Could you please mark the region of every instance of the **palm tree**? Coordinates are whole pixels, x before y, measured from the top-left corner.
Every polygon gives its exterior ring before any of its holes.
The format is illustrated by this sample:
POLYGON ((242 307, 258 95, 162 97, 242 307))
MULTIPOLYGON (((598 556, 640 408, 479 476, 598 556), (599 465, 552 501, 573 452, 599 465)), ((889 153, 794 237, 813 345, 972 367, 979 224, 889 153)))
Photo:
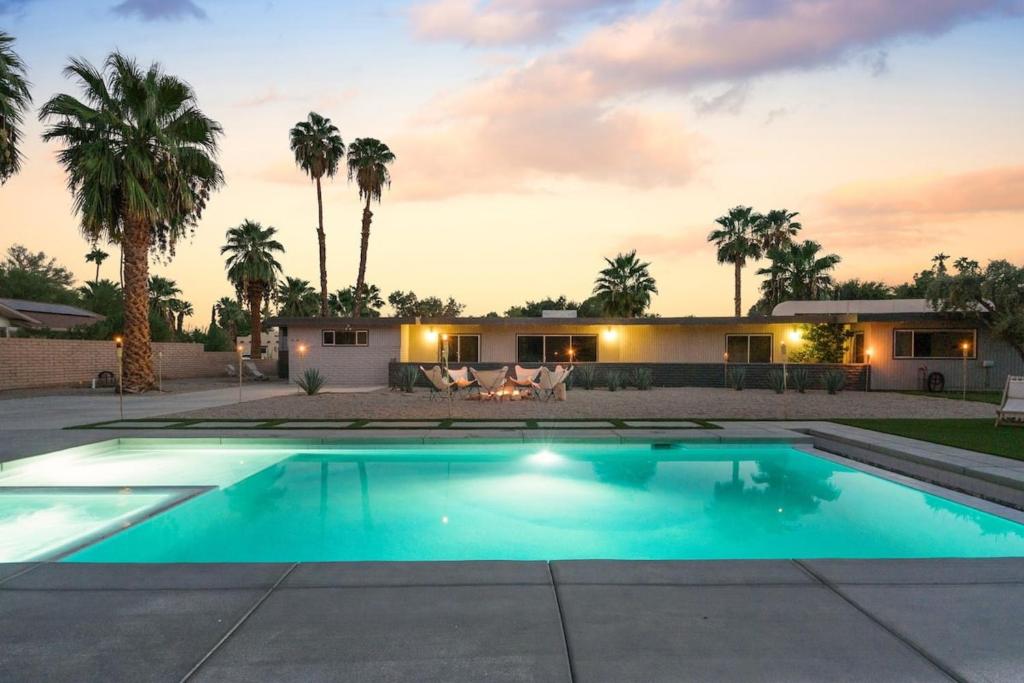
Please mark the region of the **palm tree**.
MULTIPOLYGON (((783 209, 775 209, 761 215, 754 227, 754 232, 760 243, 762 254, 766 254, 772 250, 786 247, 802 228, 802 224, 793 220, 800 214, 783 209)), ((765 298, 770 301, 778 302, 782 295, 780 279, 770 275, 767 289, 761 287, 765 292, 765 298)))
POLYGON ((366 265, 371 222, 373 214, 370 209, 371 200, 381 201, 383 188, 390 185, 391 180, 388 166, 394 162, 396 158, 387 145, 376 139, 370 138, 357 138, 348 149, 348 181, 356 180, 360 198, 365 198, 365 206, 363 210, 359 268, 355 288, 356 297, 353 309, 353 317, 360 317, 362 312, 366 265))
POLYGON ((761 244, 753 230, 760 218, 751 207, 735 206, 725 215, 716 219, 716 223, 721 227, 712 231, 707 240, 716 244, 717 250, 717 262, 722 263, 732 263, 735 269, 734 292, 735 316, 740 317, 742 313, 741 296, 741 287, 742 271, 748 260, 755 260, 761 257, 762 251, 761 244))
POLYGON ((27 78, 27 69, 17 53, 12 48, 14 37, 0 30, 0 186, 21 169, 22 156, 19 146, 23 116, 32 101, 27 78))
POLYGON ((273 296, 278 306, 278 315, 289 317, 308 317, 316 314, 319 304, 319 297, 308 281, 292 277, 286 277, 284 282, 279 283, 273 296))
POLYGON ((149 389, 154 383, 148 312, 149 250, 173 255, 176 240, 194 230, 211 193, 223 183, 223 175, 215 159, 222 127, 200 111, 194 92, 185 82, 163 72, 157 63, 143 70, 135 61, 115 52, 108 57, 101 71, 84 60, 73 59, 64 73, 79 82, 84 97, 80 100, 68 94, 58 94, 43 105, 39 118, 50 123, 43 135, 44 140, 59 140, 63 145, 57 158, 65 169, 84 236, 93 242, 103 239, 121 244, 124 262, 124 387, 133 391, 149 389))
POLYGON ((764 291, 769 308, 785 300, 814 300, 827 298, 835 284, 831 273, 842 259, 836 254, 820 254, 822 245, 810 239, 800 243, 794 243, 768 251, 768 258, 772 261, 768 268, 759 269, 758 274, 767 275, 769 279, 761 286, 767 290, 773 280, 781 284, 774 299, 769 298, 770 291, 764 291))
MULTIPOLYGON (((342 317, 352 317, 355 303, 354 285, 331 294, 329 298, 329 304, 331 315, 342 317)), ((363 292, 363 302, 364 306, 363 313, 366 317, 380 317, 380 310, 385 304, 378 286, 364 283, 363 292)))
POLYGON ((118 283, 104 279, 86 283, 77 289, 79 295, 85 308, 96 313, 109 317, 116 315, 122 308, 122 292, 118 283))
POLYGON ((218 326, 227 331, 233 345, 237 343, 237 339, 240 330, 245 323, 246 314, 237 300, 229 297, 223 297, 218 300, 214 306, 214 310, 216 314, 218 326))
POLYGON ((181 291, 175 281, 156 275, 149 278, 149 308, 167 322, 170 329, 174 330, 174 315, 172 311, 171 303, 181 291))
POLYGON ((88 262, 94 262, 96 265, 96 272, 94 281, 99 282, 99 274, 101 263, 108 258, 109 254, 99 248, 95 244, 89 253, 86 254, 85 259, 88 262))
POLYGON ((337 128, 330 120, 314 112, 310 112, 306 121, 297 122, 290 132, 290 146, 295 156, 296 163, 314 182, 316 187, 318 210, 318 224, 317 233, 319 245, 320 283, 320 316, 328 316, 328 300, 326 258, 326 251, 321 184, 321 177, 333 178, 336 174, 345 152, 345 146, 337 128))
POLYGON ((174 323, 173 328, 178 336, 183 335, 183 322, 185 317, 193 315, 194 311, 193 305, 190 302, 175 298, 168 303, 168 307, 169 315, 173 315, 173 319, 174 323))
POLYGON ((604 315, 623 317, 638 317, 650 306, 651 295, 658 292, 654 278, 649 274, 650 263, 639 261, 636 256, 636 250, 625 254, 620 253, 613 259, 604 258, 609 267, 600 271, 599 275, 595 282, 593 293, 599 297, 604 315))
POLYGON ((274 237, 277 231, 274 227, 264 227, 258 222, 244 220, 240 225, 227 231, 225 245, 221 247, 221 254, 229 254, 226 262, 228 279, 235 287, 238 298, 248 303, 252 339, 251 354, 254 359, 260 359, 261 339, 261 302, 269 302, 277 276, 281 271, 281 267, 275 257, 275 253, 284 253, 284 247, 274 237))

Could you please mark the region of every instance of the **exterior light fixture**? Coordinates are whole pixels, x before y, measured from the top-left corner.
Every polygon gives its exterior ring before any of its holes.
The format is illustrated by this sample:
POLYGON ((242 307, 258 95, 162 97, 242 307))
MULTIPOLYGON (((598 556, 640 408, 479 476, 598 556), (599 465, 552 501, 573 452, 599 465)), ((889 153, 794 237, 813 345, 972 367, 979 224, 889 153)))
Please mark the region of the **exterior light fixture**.
POLYGON ((795 328, 789 332, 788 336, 791 341, 795 343, 800 341, 802 337, 802 332, 798 329, 795 328))
POLYGON ((608 326, 604 332, 604 336, 606 340, 611 341, 616 338, 617 334, 615 330, 612 326, 608 326))
POLYGON ((435 328, 431 327, 426 333, 427 339, 432 342, 438 340, 438 334, 435 328))

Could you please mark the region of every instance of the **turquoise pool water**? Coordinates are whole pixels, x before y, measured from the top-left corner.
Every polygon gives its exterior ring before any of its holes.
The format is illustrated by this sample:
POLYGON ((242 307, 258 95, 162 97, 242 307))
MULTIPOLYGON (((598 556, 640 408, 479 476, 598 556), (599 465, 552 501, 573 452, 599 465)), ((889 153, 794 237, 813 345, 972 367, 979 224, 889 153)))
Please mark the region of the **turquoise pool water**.
MULTIPOLYGON (((619 558, 626 559, 971 557, 1024 555, 1024 525, 784 446, 525 446, 487 446, 291 450, 263 458, 274 462, 135 525, 65 558, 73 562, 155 562, 420 560, 619 558)), ((208 448, 207 461, 216 462, 218 449, 208 448)), ((237 446, 228 457, 240 459, 237 446)))

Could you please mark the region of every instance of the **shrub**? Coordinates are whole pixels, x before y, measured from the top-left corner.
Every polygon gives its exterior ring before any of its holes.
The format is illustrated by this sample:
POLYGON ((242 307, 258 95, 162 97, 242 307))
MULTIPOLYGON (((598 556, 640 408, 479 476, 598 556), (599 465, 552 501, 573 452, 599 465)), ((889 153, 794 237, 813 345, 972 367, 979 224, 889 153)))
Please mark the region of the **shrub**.
POLYGON ((616 391, 622 387, 622 377, 621 372, 614 370, 609 370, 605 375, 605 385, 609 391, 616 391))
POLYGON ((729 385, 736 390, 739 391, 744 389, 746 380, 746 367, 733 367, 728 369, 728 377, 729 385))
POLYGON ((784 370, 777 368, 771 368, 768 372, 768 381, 770 388, 774 390, 776 394, 783 394, 786 387, 786 380, 784 370))
POLYGON ((845 373, 837 369, 829 369, 824 374, 823 379, 824 385, 828 393, 834 395, 844 388, 846 378, 845 373))
POLYGON ((796 368, 792 370, 791 369, 789 377, 794 388, 800 393, 804 393, 809 384, 809 371, 805 368, 796 368))
POLYGON ((326 378, 316 368, 309 368, 304 371, 302 375, 294 382, 308 395, 313 395, 317 394, 326 382, 326 378))
POLYGON ((578 365, 571 375, 575 375, 580 387, 587 390, 592 390, 596 382, 597 368, 593 365, 590 364, 586 365, 578 365))
POLYGON ((402 366, 398 373, 398 386, 404 393, 413 393, 415 384, 418 377, 419 370, 414 366, 408 365, 402 366))
POLYGON ((648 368, 636 368, 632 374, 632 383, 638 390, 645 391, 650 389, 653 383, 653 372, 648 368))

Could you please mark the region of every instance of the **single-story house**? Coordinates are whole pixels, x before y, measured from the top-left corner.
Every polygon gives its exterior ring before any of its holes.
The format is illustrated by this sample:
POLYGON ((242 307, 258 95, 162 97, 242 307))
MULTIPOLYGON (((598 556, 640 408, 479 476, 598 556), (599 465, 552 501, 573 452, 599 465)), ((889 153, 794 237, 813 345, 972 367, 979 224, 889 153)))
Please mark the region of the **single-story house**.
POLYGON ((48 329, 56 331, 65 331, 77 326, 90 325, 105 320, 104 316, 75 306, 17 299, 0 298, 0 336, 11 336, 18 328, 35 329, 48 329))
POLYGON ((281 375, 294 379, 307 368, 320 369, 331 385, 370 386, 387 384, 402 365, 433 365, 447 352, 449 366, 483 368, 592 363, 625 371, 640 366, 652 369, 655 386, 725 386, 728 367, 745 366, 748 387, 767 387, 769 369, 785 364, 803 342, 803 325, 829 322, 843 324, 853 333, 842 365, 806 365, 813 382, 833 366, 846 372, 848 388, 886 390, 926 388, 929 377, 939 374, 946 390, 961 388, 965 379, 970 389, 999 389, 1009 374, 1024 374, 1024 361, 1010 345, 993 338, 985 326, 973 317, 933 311, 924 300, 886 300, 882 301, 795 301, 782 304, 768 317, 728 317, 577 318, 573 311, 549 311, 543 317, 515 318, 487 317, 441 318, 272 318, 267 323, 279 327, 281 375))
MULTIPOLYGON (((274 359, 278 357, 278 349, 279 339, 277 330, 273 328, 261 332, 261 358, 266 359, 274 359)), ((237 336, 237 344, 242 347, 243 357, 252 358, 252 335, 237 336)))

